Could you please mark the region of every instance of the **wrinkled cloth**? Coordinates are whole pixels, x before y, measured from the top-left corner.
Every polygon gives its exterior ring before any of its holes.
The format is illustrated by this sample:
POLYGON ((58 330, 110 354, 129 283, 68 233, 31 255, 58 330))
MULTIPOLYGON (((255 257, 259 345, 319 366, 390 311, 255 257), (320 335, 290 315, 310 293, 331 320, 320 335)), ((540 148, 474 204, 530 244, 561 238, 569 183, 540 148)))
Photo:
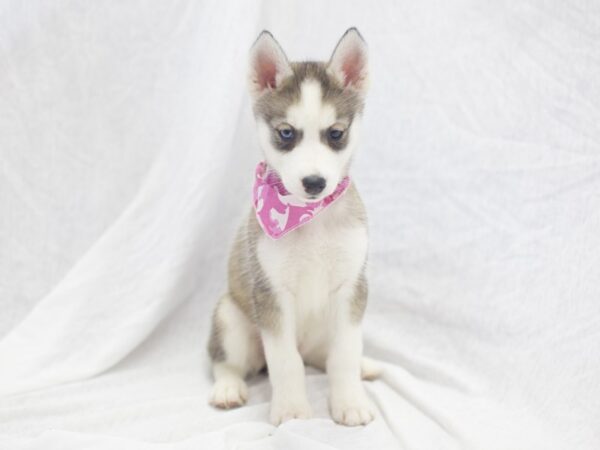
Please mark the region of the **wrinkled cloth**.
POLYGON ((552 450, 600 448, 600 95, 600 3, 580 1, 514 2, 381 0, 223 2, 190 0, 166 1, 5 0, 0 7, 0 449, 269 449, 552 450), (208 405, 211 380, 206 348, 213 306, 226 287, 226 258, 239 223, 247 215, 255 165, 261 158, 246 85, 248 50, 262 29, 270 29, 291 60, 328 59, 338 38, 349 26, 357 26, 370 48, 370 81, 360 141, 350 174, 367 208, 370 238, 368 263, 369 301, 363 323, 366 354, 384 364, 383 377, 364 384, 379 414, 367 427, 346 428, 334 424, 329 417, 327 376, 307 368, 307 393, 316 418, 289 422, 277 428, 268 423, 270 386, 264 373, 249 380, 249 404, 237 410, 218 411, 208 405))

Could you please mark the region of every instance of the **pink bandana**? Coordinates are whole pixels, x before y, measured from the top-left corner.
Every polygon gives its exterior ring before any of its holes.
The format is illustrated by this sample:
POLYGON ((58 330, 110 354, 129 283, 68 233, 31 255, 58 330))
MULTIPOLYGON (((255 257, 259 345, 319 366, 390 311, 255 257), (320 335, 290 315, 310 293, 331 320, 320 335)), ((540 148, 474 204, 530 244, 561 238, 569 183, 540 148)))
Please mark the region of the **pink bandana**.
POLYGON ((333 193, 316 202, 307 202, 296 197, 287 191, 278 175, 273 171, 268 169, 266 162, 261 162, 256 166, 255 182, 253 190, 253 203, 258 221, 265 233, 273 239, 278 239, 289 232, 307 223, 343 194, 351 183, 349 177, 345 177, 338 185, 333 193))

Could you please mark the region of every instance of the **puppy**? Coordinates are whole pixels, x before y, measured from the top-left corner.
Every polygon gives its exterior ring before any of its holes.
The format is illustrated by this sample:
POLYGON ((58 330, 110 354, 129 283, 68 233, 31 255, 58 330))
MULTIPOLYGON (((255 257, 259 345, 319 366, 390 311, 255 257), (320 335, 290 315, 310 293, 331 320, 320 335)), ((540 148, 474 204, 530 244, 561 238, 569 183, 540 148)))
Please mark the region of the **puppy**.
POLYGON ((272 389, 270 420, 276 425, 293 418, 305 419, 312 417, 305 386, 304 363, 327 371, 330 387, 329 407, 332 417, 338 423, 351 426, 367 424, 374 419, 374 410, 360 379, 376 377, 378 369, 362 357, 361 323, 367 300, 367 283, 365 272, 368 239, 365 209, 354 184, 349 177, 349 168, 357 143, 367 84, 367 46, 358 31, 352 27, 341 38, 328 62, 290 62, 271 34, 263 30, 251 49, 249 81, 259 140, 265 160, 257 169, 253 209, 239 229, 229 260, 229 291, 220 298, 214 312, 208 348, 215 381, 210 403, 218 408, 238 407, 247 401, 247 388, 243 378, 267 366, 272 389))

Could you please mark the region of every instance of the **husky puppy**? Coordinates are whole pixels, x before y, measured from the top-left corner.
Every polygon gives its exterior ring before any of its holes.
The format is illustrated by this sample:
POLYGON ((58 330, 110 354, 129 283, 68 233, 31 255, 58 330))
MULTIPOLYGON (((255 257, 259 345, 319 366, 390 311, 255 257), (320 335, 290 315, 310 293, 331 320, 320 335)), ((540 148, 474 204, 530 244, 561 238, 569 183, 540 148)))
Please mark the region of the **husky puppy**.
MULTIPOLYGON (((213 317, 212 329, 208 347, 215 382, 210 403, 218 408, 239 407, 247 401, 247 387, 243 379, 267 366, 272 389, 270 420, 275 425, 293 418, 311 418, 311 409, 306 395, 304 363, 327 371, 330 387, 329 407, 332 417, 338 423, 351 426, 366 424, 374 419, 374 409, 360 380, 377 376, 378 368, 362 357, 361 323, 367 300, 365 269, 368 239, 365 208, 354 185, 351 181, 344 193, 313 219, 275 241, 262 230, 254 209, 240 227, 230 256, 228 292, 219 299, 213 317)), ((278 176, 287 191, 299 202, 317 202, 330 196, 347 176, 357 142, 367 84, 367 47, 359 32, 352 27, 341 38, 328 62, 290 62, 270 32, 263 30, 250 51, 249 81, 259 140, 267 166, 278 176)))

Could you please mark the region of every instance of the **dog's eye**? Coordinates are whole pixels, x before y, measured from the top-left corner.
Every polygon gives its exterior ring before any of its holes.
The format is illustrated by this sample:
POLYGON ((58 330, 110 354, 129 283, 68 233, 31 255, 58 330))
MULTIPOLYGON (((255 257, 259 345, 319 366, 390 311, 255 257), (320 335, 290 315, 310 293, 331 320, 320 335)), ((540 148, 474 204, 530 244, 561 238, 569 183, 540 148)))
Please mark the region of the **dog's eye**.
POLYGON ((334 141, 338 141, 343 137, 344 131, 336 128, 330 128, 328 131, 328 135, 330 139, 334 141))
POLYGON ((289 127, 279 128, 278 131, 279 135, 283 141, 289 142, 289 141, 293 140, 295 136, 295 132, 293 128, 289 127))

